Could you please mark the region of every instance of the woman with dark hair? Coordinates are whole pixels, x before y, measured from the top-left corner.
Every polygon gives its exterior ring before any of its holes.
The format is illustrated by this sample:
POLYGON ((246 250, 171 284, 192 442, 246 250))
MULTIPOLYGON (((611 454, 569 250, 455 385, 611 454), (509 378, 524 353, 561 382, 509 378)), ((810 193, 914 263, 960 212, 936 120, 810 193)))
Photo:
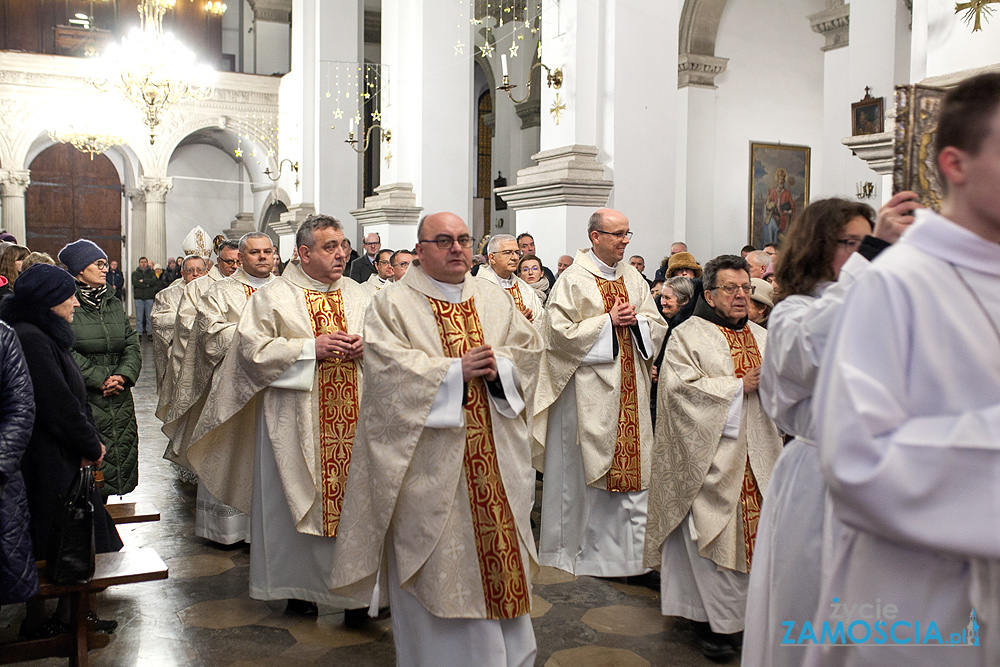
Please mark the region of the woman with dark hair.
POLYGON ((545 276, 541 261, 536 255, 524 255, 518 262, 516 275, 529 284, 534 289, 542 304, 545 304, 551 286, 548 279, 545 276))
POLYGON ((837 319, 848 290, 868 268, 872 259, 897 238, 913 220, 912 211, 918 206, 914 192, 903 192, 892 198, 879 212, 877 221, 872 207, 859 202, 833 198, 811 203, 788 227, 775 276, 782 290, 769 319, 768 340, 761 373, 759 393, 764 409, 782 431, 793 436, 776 463, 762 507, 750 577, 743 650, 743 665, 799 665, 803 656, 780 646, 785 629, 781 621, 812 621, 818 609, 823 568, 823 544, 836 534, 836 526, 826 520, 827 491, 823 478, 811 411, 812 395, 828 335, 837 319))
POLYGON ((11 244, 5 247, 0 254, 0 278, 4 278, 0 283, 0 299, 11 293, 13 284, 22 269, 22 262, 30 253, 29 249, 23 246, 11 244))
MULTIPOLYGON (((71 324, 78 303, 73 279, 65 270, 46 264, 35 264, 22 273, 15 283, 14 295, 0 302, 0 317, 12 326, 20 342, 34 389, 35 423, 22 462, 22 469, 30 516, 30 533, 35 559, 45 559, 56 506, 60 495, 66 492, 80 467, 100 462, 104 454, 104 447, 90 411, 84 380, 71 352, 75 337, 71 324)), ((29 609, 29 616, 22 627, 22 637, 41 638, 66 632, 69 609, 67 597, 61 601, 56 617, 39 624, 40 605, 29 609)), ((98 552, 118 551, 123 544, 96 491, 93 495, 95 545, 98 552)), ((112 629, 113 621, 105 621, 99 628, 112 629)))
POLYGON ((101 469, 105 481, 101 491, 103 497, 128 493, 136 487, 138 476, 138 432, 131 390, 138 378, 141 368, 141 351, 138 333, 131 325, 121 303, 106 283, 108 256, 93 242, 83 239, 65 246, 59 253, 59 259, 76 279, 76 295, 80 304, 72 323, 76 338, 73 348, 73 355, 85 379, 90 404, 98 430, 107 449, 101 469))

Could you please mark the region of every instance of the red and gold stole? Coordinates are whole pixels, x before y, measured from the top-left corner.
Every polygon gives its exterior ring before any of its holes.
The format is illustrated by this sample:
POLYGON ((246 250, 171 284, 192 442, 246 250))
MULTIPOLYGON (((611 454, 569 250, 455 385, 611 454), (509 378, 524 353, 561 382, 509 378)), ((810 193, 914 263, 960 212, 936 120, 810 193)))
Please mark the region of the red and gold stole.
POLYGON ((253 287, 244 283, 241 283, 243 287, 246 298, 249 299, 256 290, 257 289, 253 287))
MULTIPOLYGON (((633 492, 642 490, 638 402, 638 395, 636 379, 635 354, 632 342, 632 335, 629 327, 613 327, 618 341, 621 364, 620 401, 616 442, 611 467, 607 475, 607 489, 613 492, 633 492)), ((610 312, 618 298, 625 303, 629 303, 629 297, 623 276, 611 281, 596 277, 597 282, 603 301, 606 312, 610 312)))
MULTIPOLYGON (((761 509, 762 496, 751 468, 748 455, 741 493, 741 513, 748 571, 750 567, 761 509)), ((762 359, 755 339, 749 327, 745 326, 739 331, 716 325, 725 337, 730 350, 736 377, 741 378, 750 370, 762 364, 762 359)))
POLYGON ((515 280, 510 288, 505 288, 512 297, 519 311, 523 311, 525 307, 523 297, 516 281, 515 280))
MULTIPOLYGON (((516 528, 499 470, 486 386, 482 378, 476 378, 467 384, 467 400, 465 405, 466 441, 464 467, 487 614, 489 619, 510 619, 530 612, 530 597, 523 567, 516 528)), ((484 335, 473 298, 456 304, 429 298, 436 320, 444 352, 448 357, 459 358, 469 350, 484 345, 484 335)))
MULTIPOLYGON (((321 470, 323 535, 336 537, 359 411, 358 376, 354 360, 327 358, 317 362, 317 374, 321 470)), ((303 290, 315 336, 347 330, 343 298, 340 290, 325 292, 303 290)))

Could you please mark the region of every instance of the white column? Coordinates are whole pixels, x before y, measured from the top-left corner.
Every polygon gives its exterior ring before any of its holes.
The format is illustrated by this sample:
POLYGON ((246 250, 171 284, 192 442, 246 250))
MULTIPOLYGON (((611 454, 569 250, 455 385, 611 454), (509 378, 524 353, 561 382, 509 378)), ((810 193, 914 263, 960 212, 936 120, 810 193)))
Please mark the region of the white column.
POLYGON ((0 171, 0 198, 2 198, 2 227, 16 238, 19 244, 27 246, 25 215, 25 199, 24 194, 30 183, 30 170, 23 170, 8 169, 0 171))
MULTIPOLYGON (((392 131, 391 161, 381 160, 381 183, 390 190, 402 193, 410 183, 418 201, 425 212, 452 211, 471 224, 476 140, 474 136, 476 111, 472 94, 473 72, 473 36, 468 3, 454 3, 437 0, 382 0, 382 62, 388 69, 389 85, 382 90, 382 124, 392 131)), ((394 225, 411 225, 417 222, 391 222, 387 216, 364 219, 365 230, 394 225)), ((402 229, 391 233, 394 238, 415 238, 415 229, 402 229)))
POLYGON ((146 202, 145 213, 145 255, 151 263, 157 264, 165 268, 167 255, 166 248, 166 214, 165 201, 167 193, 172 187, 172 177, 142 177, 140 185, 146 202))
POLYGON ((542 78, 540 152, 532 157, 540 164, 518 172, 517 185, 503 189, 503 196, 517 212, 516 232, 531 232, 543 262, 553 267, 558 256, 588 245, 586 224, 593 211, 604 204, 616 208, 628 216, 635 236, 631 251, 641 247, 648 264, 655 264, 672 242, 675 186, 677 92, 672 83, 677 75, 677 31, 663 31, 662 26, 679 24, 679 0, 663 0, 654 3, 637 0, 608 0, 602 4, 585 0, 548 0, 543 4, 542 62, 551 69, 562 68, 564 83, 560 89, 546 87, 542 78), (557 123, 553 111, 558 97, 559 105, 565 105, 557 123), (656 44, 657 57, 649 58, 649 45, 656 44))
POLYGON ((137 265, 138 259, 144 255, 146 251, 145 241, 146 237, 146 210, 145 193, 142 188, 129 188, 126 193, 130 203, 131 228, 130 251, 129 255, 132 264, 137 265))
POLYGON ((282 79, 280 107, 283 125, 288 129, 282 132, 281 158, 289 158, 299 163, 299 185, 296 192, 293 174, 283 177, 282 184, 293 200, 293 204, 307 204, 320 213, 336 216, 344 225, 347 236, 355 241, 354 222, 348 212, 360 205, 359 192, 360 157, 344 141, 348 136, 348 122, 356 112, 357 93, 353 90, 349 106, 339 101, 343 116, 338 120, 332 114, 339 102, 325 95, 331 91, 337 64, 343 74, 348 63, 356 67, 363 62, 362 50, 363 9, 362 0, 293 0, 291 72, 282 79), (295 136, 294 143, 284 140, 290 134, 295 136))

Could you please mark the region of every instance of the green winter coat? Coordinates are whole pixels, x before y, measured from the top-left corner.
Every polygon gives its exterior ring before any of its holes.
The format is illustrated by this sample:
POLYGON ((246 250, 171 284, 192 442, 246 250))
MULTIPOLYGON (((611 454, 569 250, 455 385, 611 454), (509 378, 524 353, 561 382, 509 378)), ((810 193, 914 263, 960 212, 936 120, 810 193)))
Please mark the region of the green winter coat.
POLYGON ((76 337, 72 353, 82 372, 86 384, 89 401, 97 427, 106 448, 105 458, 100 469, 104 476, 103 497, 128 493, 136 487, 138 476, 138 432, 131 388, 137 381, 141 368, 141 352, 139 339, 113 289, 107 289, 97 309, 84 301, 78 291, 77 296, 81 304, 76 310, 72 324, 76 337), (110 375, 124 376, 126 388, 118 394, 107 397, 102 396, 101 386, 110 375))

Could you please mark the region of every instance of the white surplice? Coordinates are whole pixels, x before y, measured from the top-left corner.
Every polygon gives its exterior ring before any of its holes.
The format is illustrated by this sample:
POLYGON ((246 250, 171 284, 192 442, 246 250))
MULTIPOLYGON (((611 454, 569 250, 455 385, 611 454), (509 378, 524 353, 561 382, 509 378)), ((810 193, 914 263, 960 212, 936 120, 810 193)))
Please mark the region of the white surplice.
POLYGON ((932 212, 921 209, 908 233, 874 262, 849 295, 822 363, 813 404, 824 472, 837 519, 846 524, 838 532, 823 585, 817 623, 830 619, 832 597, 849 604, 890 603, 898 607, 898 620, 921 623, 924 633, 932 621, 944 636, 965 629, 975 606, 983 646, 966 648, 887 645, 845 648, 809 647, 806 665, 995 665, 1000 663, 998 611, 1000 596, 996 581, 1000 552, 1000 332, 1000 247, 932 212))
POLYGON ((811 407, 816 378, 828 337, 840 314, 848 290, 870 266, 868 259, 855 252, 842 267, 837 283, 820 283, 810 295, 792 295, 776 305, 768 321, 768 343, 763 361, 759 393, 764 410, 782 431, 796 437, 785 447, 776 464, 763 502, 749 583, 745 629, 741 659, 744 667, 796 667, 802 663, 802 649, 780 646, 785 629, 780 622, 788 620, 809 620, 815 616, 819 603, 824 535, 830 532, 826 486, 822 477, 811 407))

